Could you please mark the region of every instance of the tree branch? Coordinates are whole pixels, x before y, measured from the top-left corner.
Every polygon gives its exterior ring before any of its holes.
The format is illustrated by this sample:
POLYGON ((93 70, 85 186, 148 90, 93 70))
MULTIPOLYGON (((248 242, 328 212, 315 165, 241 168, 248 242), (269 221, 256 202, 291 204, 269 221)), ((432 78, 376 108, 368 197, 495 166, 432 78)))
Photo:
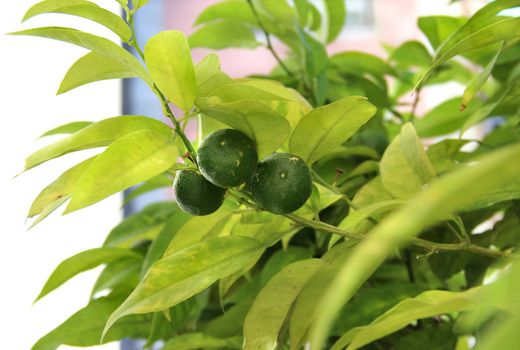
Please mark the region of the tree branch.
POLYGON ((270 33, 268 32, 263 24, 253 3, 252 0, 247 0, 248 3, 255 17, 257 22, 265 37, 266 41, 266 46, 278 63, 288 76, 294 76, 294 75, 285 64, 275 50, 272 44, 271 37, 270 33))

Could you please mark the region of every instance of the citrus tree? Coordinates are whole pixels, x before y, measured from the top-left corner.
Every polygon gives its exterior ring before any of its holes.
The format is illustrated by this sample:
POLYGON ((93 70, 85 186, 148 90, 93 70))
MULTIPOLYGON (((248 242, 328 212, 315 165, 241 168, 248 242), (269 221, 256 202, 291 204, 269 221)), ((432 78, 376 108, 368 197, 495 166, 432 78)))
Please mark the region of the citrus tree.
POLYGON ((520 6, 519 0, 493 0, 468 19, 443 16, 420 17, 417 23, 428 42, 408 41, 388 49, 386 60, 364 52, 348 51, 329 56, 324 47, 338 36, 346 19, 344 0, 229 0, 209 6, 197 17, 197 30, 189 37, 173 29, 155 34, 142 49, 136 42, 133 18, 147 0, 120 1, 123 18, 87 0, 44 0, 29 9, 23 20, 46 13, 61 13, 83 17, 106 26, 137 52, 138 58, 111 40, 70 28, 42 27, 11 33, 61 40, 90 50, 73 64, 59 87, 59 94, 104 79, 135 78, 143 80, 161 103, 169 124, 139 115, 116 116, 95 123, 79 122, 56 127, 45 135, 64 134, 62 139, 31 154, 26 161, 26 171, 70 152, 100 147, 100 153, 71 167, 38 194, 27 215, 37 223, 64 204, 66 214, 90 206, 111 195, 137 185, 126 199, 127 203, 153 189, 173 187, 176 200, 155 203, 126 218, 108 234, 103 246, 74 255, 58 265, 36 299, 42 298, 79 273, 104 264, 86 305, 35 344, 33 350, 55 349, 64 344, 87 347, 128 337, 148 340, 146 346, 168 349, 456 349, 515 349, 519 342, 520 310, 520 275, 515 248, 520 238, 520 62, 520 19, 506 11, 520 6), (278 62, 271 74, 232 79, 221 69, 217 54, 209 54, 199 62, 192 62, 190 48, 253 48, 264 45, 278 62), (461 84, 460 97, 445 100, 419 117, 416 105, 429 86, 451 81, 461 84), (464 133, 473 126, 493 118, 496 126, 480 139, 468 139, 464 133), (196 119, 199 131, 196 139, 189 139, 184 132, 187 122, 196 119), (282 58, 272 45, 274 39, 286 46, 287 56, 282 58), (412 93, 413 103, 402 103, 412 93), (173 104, 182 112, 174 115, 173 104))

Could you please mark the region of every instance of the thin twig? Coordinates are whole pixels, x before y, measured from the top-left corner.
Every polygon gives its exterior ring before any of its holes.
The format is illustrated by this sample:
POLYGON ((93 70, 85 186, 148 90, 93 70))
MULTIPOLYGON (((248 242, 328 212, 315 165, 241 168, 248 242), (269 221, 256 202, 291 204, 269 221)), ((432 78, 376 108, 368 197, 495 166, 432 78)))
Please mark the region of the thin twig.
MULTIPOLYGON (((154 84, 153 89, 154 94, 160 99, 164 115, 168 117, 172 122, 174 126, 176 134, 180 137, 188 152, 193 163, 197 166, 196 152, 191 143, 184 132, 179 122, 176 118, 167 100, 161 90, 154 84)), ((135 49, 144 62, 144 54, 139 45, 136 38, 135 26, 134 25, 133 12, 130 12, 127 17, 127 21, 132 33, 132 38, 128 44, 135 49)))
POLYGON ((422 90, 422 86, 421 84, 414 92, 415 95, 414 98, 411 109, 410 114, 410 115, 412 119, 416 117, 416 112, 420 99, 420 95, 422 90))
POLYGON ((286 73, 289 76, 294 76, 293 72, 288 68, 280 57, 277 53, 272 44, 271 37, 270 33, 266 29, 262 22, 258 13, 252 1, 252 0, 247 1, 256 20, 265 37, 266 41, 266 46, 272 54, 280 66, 286 73))

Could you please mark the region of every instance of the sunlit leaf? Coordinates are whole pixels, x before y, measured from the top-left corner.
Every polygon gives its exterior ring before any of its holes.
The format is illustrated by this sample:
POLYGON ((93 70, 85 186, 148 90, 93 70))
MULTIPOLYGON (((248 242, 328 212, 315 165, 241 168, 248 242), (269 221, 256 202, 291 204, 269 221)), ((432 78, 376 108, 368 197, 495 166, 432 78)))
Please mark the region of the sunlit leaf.
POLYGON ((131 258, 140 259, 141 257, 136 253, 129 250, 113 248, 96 248, 90 250, 84 251, 66 259, 57 266, 47 281, 36 299, 37 301, 51 292, 79 273, 89 270, 103 264, 109 263, 124 258, 131 258))
POLYGON ((187 40, 182 32, 173 30, 161 32, 150 38, 145 47, 144 56, 151 75, 154 81, 165 96, 168 99, 184 111, 189 111, 193 106, 197 93, 197 87, 194 69, 189 45, 187 40))
POLYGON ((118 35, 123 41, 128 41, 132 34, 130 28, 121 17, 105 9, 90 1, 84 0, 44 0, 32 6, 26 13, 23 19, 25 21, 34 16, 45 13, 61 13, 73 15, 85 18, 96 22, 108 28, 118 35))
POLYGON ((202 291, 219 279, 229 275, 240 269, 245 262, 260 249, 264 246, 254 239, 235 236, 229 236, 210 240, 199 243, 159 260, 152 266, 134 291, 116 311, 114 311, 107 322, 104 334, 112 327, 117 320, 126 315, 144 313, 163 310, 175 305, 202 291), (182 269, 177 268, 182 265, 182 269))
POLYGON ((63 41, 89 49, 99 54, 107 56, 119 62, 145 81, 150 86, 154 85, 147 71, 133 55, 115 43, 107 39, 74 29, 61 27, 42 27, 11 33, 11 35, 23 35, 36 36, 63 41))
POLYGON ((117 140, 95 159, 87 170, 78 181, 73 192, 71 201, 65 212, 71 212, 92 204, 105 198, 164 172, 174 165, 178 156, 177 148, 171 137, 152 130, 142 130, 130 134, 117 140))
POLYGON ((351 96, 322 107, 316 108, 303 117, 296 127, 290 139, 289 144, 290 152, 300 156, 308 163, 310 164, 319 159, 330 151, 343 143, 349 138, 376 113, 376 108, 363 97, 351 96))

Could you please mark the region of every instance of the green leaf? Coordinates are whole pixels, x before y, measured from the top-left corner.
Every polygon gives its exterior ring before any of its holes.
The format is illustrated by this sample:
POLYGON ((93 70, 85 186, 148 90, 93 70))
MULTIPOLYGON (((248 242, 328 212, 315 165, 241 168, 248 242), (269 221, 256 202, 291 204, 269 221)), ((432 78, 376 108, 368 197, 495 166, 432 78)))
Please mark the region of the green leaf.
POLYGON ((94 122, 84 121, 76 121, 78 122, 73 122, 62 125, 61 125, 50 130, 49 130, 40 136, 39 138, 43 138, 43 137, 56 135, 63 134, 72 134, 92 124, 94 122))
POLYGON ((107 290, 120 292, 129 294, 135 287, 139 283, 141 266, 143 262, 141 259, 123 258, 108 264, 99 275, 91 291, 91 299, 95 299, 97 293, 102 292, 107 290))
POLYGON ((463 292, 436 291, 438 290, 424 292, 414 298, 404 300, 379 317, 367 326, 354 328, 341 337, 334 345, 332 349, 335 350, 343 349, 348 345, 347 350, 354 350, 392 333, 405 327, 412 322, 419 319, 476 308, 479 304, 479 299, 483 296, 481 288, 476 288, 463 292))
POLYGON ((418 119, 414 122, 418 135, 422 137, 431 137, 449 134, 461 128, 470 115, 476 111, 482 104, 476 99, 473 104, 467 107, 464 111, 460 111, 459 106, 461 101, 460 97, 456 97, 443 102, 424 115, 422 118, 418 119))
POLYGON ((310 327, 316 318, 318 311, 315 301, 319 299, 324 290, 331 284, 342 265, 342 262, 347 258, 351 251, 351 245, 347 243, 346 244, 338 245, 330 250, 320 261, 319 270, 312 275, 301 289, 292 307, 292 313, 290 317, 289 332, 291 346, 291 350, 301 349, 305 341, 305 337, 310 327))
POLYGON ((154 85, 147 71, 141 64, 136 57, 115 43, 107 39, 74 29, 61 27, 42 27, 11 33, 11 35, 25 35, 36 36, 63 41, 91 50, 99 54, 107 56, 119 62, 146 82, 150 86, 154 85))
POLYGON ((360 226, 365 223, 367 219, 371 218, 376 217, 381 214, 395 209, 400 207, 406 203, 405 201, 401 200, 386 200, 384 201, 380 201, 357 210, 350 209, 348 216, 339 223, 337 227, 347 231, 354 232, 359 232, 360 226))
POLYGON ((123 203, 123 207, 135 199, 143 195, 155 190, 172 186, 173 182, 173 178, 167 174, 163 173, 144 182, 136 188, 131 190, 130 194, 125 194, 124 202, 123 203))
POLYGON ((138 77, 137 73, 132 69, 113 58, 96 52, 90 52, 76 61, 68 70, 59 87, 57 94, 61 94, 83 85, 93 82, 104 80, 130 78, 138 77))
POLYGON ((357 96, 350 96, 330 104, 314 109, 302 118, 296 127, 289 141, 289 151, 299 156, 310 164, 324 156, 333 149, 340 145, 347 140, 376 113, 376 108, 371 104, 365 98, 357 96))
MULTIPOLYGON (((509 35, 505 32, 501 33, 499 28, 495 26, 503 21, 504 17, 497 16, 500 12, 506 9, 520 6, 520 0, 498 0, 490 3, 480 9, 461 27, 457 31, 441 44, 436 55, 437 59, 446 55, 450 55, 450 51, 455 50, 461 45, 463 46, 468 45, 468 41, 472 41, 476 44, 482 46, 482 42, 475 41, 474 36, 478 37, 487 42, 492 41, 497 42, 502 40, 496 40, 497 35, 505 35, 504 39, 508 39, 510 34, 512 38, 520 35, 520 31, 511 26, 513 30, 509 35), (496 28, 490 31, 489 28, 496 28), (489 34, 489 37, 483 34, 489 34)), ((507 21, 513 18, 505 19, 507 21)))
POLYGON ((455 34, 440 47, 436 55, 434 62, 427 72, 422 77, 417 84, 418 87, 434 69, 449 59, 457 55, 476 49, 492 44, 507 40, 515 40, 520 37, 520 18, 504 18, 498 19, 498 16, 493 22, 483 26, 481 22, 477 22, 478 26, 475 28, 475 21, 469 21, 455 34))
POLYGON ((37 219, 32 222, 29 228, 30 229, 42 221, 56 210, 62 205, 70 198, 69 196, 65 196, 58 199, 54 201, 48 205, 43 209, 37 219))
POLYGON ((490 75, 501 52, 503 46, 503 42, 499 47, 498 51, 481 73, 476 76, 467 86, 464 91, 460 108, 463 111, 469 103, 474 97, 488 79, 490 75))
POLYGON ((136 10, 146 5, 149 1, 150 0, 132 0, 133 6, 134 6, 134 10, 136 10))
POLYGON ((338 53, 331 57, 331 64, 335 66, 339 71, 362 77, 369 74, 375 78, 382 86, 386 85, 384 78, 385 75, 397 75, 395 69, 379 57, 367 53, 355 51, 347 51, 349 52, 338 53))
POLYGON ((429 67, 433 61, 431 56, 427 49, 421 42, 417 41, 407 41, 400 45, 390 56, 390 60, 396 62, 399 66, 406 67, 412 67, 416 66, 423 67, 429 67))
POLYGON ((292 304, 307 281, 323 266, 323 262, 318 259, 309 259, 290 264, 272 278, 260 292, 254 302, 246 317, 244 324, 244 334, 245 342, 243 347, 245 350, 254 349, 275 349, 278 345, 278 335, 283 325, 292 304))
POLYGON ((149 205, 139 212, 131 215, 126 218, 120 223, 112 229, 103 244, 104 247, 110 247, 129 248, 139 240, 149 238, 151 230, 153 234, 158 234, 163 228, 165 223, 180 210, 173 201, 153 203, 149 205))
POLYGON ((512 161, 520 156, 520 146, 515 145, 490 153, 486 156, 476 160, 471 166, 461 167, 455 171, 435 181, 425 190, 417 195, 402 208, 386 218, 368 234, 365 240, 358 244, 329 288, 323 293, 321 299, 317 301, 319 313, 311 332, 311 348, 321 348, 340 307, 346 303, 392 251, 405 242, 407 238, 418 234, 422 229, 447 216, 453 211, 470 204, 480 194, 503 184, 520 175, 520 163, 512 161), (498 173, 495 169, 502 169, 498 173))
POLYGON ((465 211, 469 211, 487 207, 492 205, 498 203, 505 201, 519 199, 520 197, 520 177, 512 179, 507 183, 484 192, 477 196, 471 204, 464 208, 465 211))
POLYGON ((243 340, 242 336, 237 336, 226 338, 218 338, 202 333, 189 333, 176 336, 165 343, 161 350, 186 350, 209 349, 241 349, 243 340))
POLYGON ((437 350, 454 349, 461 350, 456 347, 457 341, 457 337, 450 328, 452 326, 448 323, 444 323, 440 325, 417 330, 400 338, 395 344, 394 350, 407 350, 411 349, 418 350, 437 350))
MULTIPOLYGON (((414 297, 424 290, 416 284, 406 281, 397 281, 389 278, 385 283, 376 283, 371 287, 367 286, 363 287, 349 303, 342 309, 338 319, 332 332, 336 336, 340 336, 354 327, 363 326, 368 324, 403 300, 414 297)), ((385 271, 381 271, 383 276, 385 271)))
POLYGON ((187 113, 192 107, 197 95, 197 87, 191 53, 187 40, 182 32, 173 30, 161 32, 150 38, 145 47, 144 56, 151 75, 154 81, 165 96, 172 102, 187 113))
POLYGON ((457 159, 456 159, 462 147, 469 142, 468 140, 454 139, 445 139, 445 140, 430 146, 427 151, 428 158, 429 158, 437 174, 441 174, 444 173, 458 165, 457 159))
POLYGON ((195 48, 202 47, 216 50, 221 49, 234 47, 237 48, 248 48, 252 49, 257 47, 261 44, 256 39, 255 33, 251 27, 241 22, 226 20, 208 23, 199 28, 188 37, 190 47, 195 48))
POLYGON ((213 91, 223 85, 231 83, 233 80, 221 71, 219 57, 215 54, 209 54, 203 58, 200 62, 195 65, 195 73, 197 84, 197 97, 209 96, 213 91))
POLYGON ((197 86, 199 86, 203 84, 215 74, 221 71, 220 60, 218 54, 212 53, 207 55, 199 62, 194 66, 194 70, 196 78, 197 86))
POLYGON ((227 1, 221 2, 210 5, 204 8, 195 21, 196 25, 216 20, 234 20, 244 22, 251 24, 256 24, 257 22, 255 17, 249 5, 244 0, 229 0, 227 1))
POLYGON ((151 244, 146 255, 143 263, 141 275, 144 275, 152 265, 154 263, 162 257, 171 242, 179 231, 192 217, 192 216, 181 210, 176 210, 168 219, 165 223, 164 227, 151 244))
POLYGON ((177 232, 169 242, 164 251, 164 256, 168 256, 188 247, 205 240, 218 236, 230 218, 233 213, 232 209, 227 202, 221 208, 214 213, 210 215, 202 217, 193 216, 180 227, 177 232))
POLYGON ((344 0, 325 0, 325 7, 327 15, 327 22, 328 26, 327 37, 327 43, 331 42, 339 35, 343 28, 345 24, 346 18, 346 8, 344 0))
POLYGON ((92 157, 80 163, 66 171, 54 181, 40 192, 33 202, 29 211, 28 216, 30 218, 42 213, 47 208, 62 199, 69 199, 79 179, 92 163, 96 157, 92 157))
POLYGON ((121 116, 103 120, 90 125, 67 137, 41 149, 30 155, 26 160, 25 169, 29 169, 47 161, 61 156, 74 151, 106 146, 110 145, 114 141, 128 134, 141 130, 149 130, 159 133, 164 136, 171 135, 171 130, 166 124, 148 117, 138 116, 121 116))
POLYGON ((60 13, 73 15, 88 19, 98 23, 106 27, 115 33, 126 43, 131 37, 132 33, 130 28, 122 18, 90 1, 82 0, 44 0, 32 6, 26 13, 22 21, 25 21, 34 16, 45 13, 60 13))
POLYGON ((299 33, 300 39, 302 43, 305 55, 304 58, 305 64, 305 68, 308 73, 311 77, 317 77, 324 72, 327 67, 329 63, 329 59, 324 45, 323 44, 301 29, 297 32, 299 33))
POLYGON ((130 134, 115 141, 101 154, 96 158, 88 169, 81 177, 75 187, 70 204, 66 210, 66 214, 97 202, 109 196, 162 173, 174 165, 178 156, 177 148, 171 136, 166 136, 161 133, 151 130, 141 130, 130 134))
MULTIPOLYGON (((111 313, 122 301, 121 296, 110 296, 100 298, 92 301, 85 307, 78 311, 59 326, 40 339, 33 345, 32 350, 56 350, 62 345, 78 346, 83 347, 96 346, 100 344, 100 338, 105 323, 111 313)), ((106 335, 102 343, 105 343, 129 337, 141 338, 147 336, 149 329, 149 323, 141 316, 133 316, 120 321, 106 335)))
POLYGON ((219 279, 227 276, 238 270, 254 255, 264 247, 258 241, 245 237, 230 236, 208 240, 194 245, 157 261, 148 271, 141 282, 130 296, 125 301, 110 317, 106 325, 104 335, 117 320, 126 315, 152 312, 164 310, 175 305, 204 290, 219 279))
POLYGON ((207 116, 217 120, 245 133, 255 141, 259 157, 262 158, 279 148, 290 134, 290 127, 288 122, 285 118, 262 103, 254 100, 245 100, 227 103, 218 103, 219 99, 211 98, 202 98, 197 100, 197 105, 202 112, 207 116))
POLYGON ((426 16, 418 18, 418 26, 425 35, 433 48, 437 49, 441 43, 445 40, 465 23, 466 23, 466 18, 458 18, 446 16, 426 16))
POLYGON ((112 262, 124 258, 130 258, 141 259, 140 255, 130 250, 113 248, 97 248, 84 251, 66 259, 58 265, 49 278, 42 289, 35 301, 37 301, 57 288, 79 273, 92 269, 100 265, 112 262))

